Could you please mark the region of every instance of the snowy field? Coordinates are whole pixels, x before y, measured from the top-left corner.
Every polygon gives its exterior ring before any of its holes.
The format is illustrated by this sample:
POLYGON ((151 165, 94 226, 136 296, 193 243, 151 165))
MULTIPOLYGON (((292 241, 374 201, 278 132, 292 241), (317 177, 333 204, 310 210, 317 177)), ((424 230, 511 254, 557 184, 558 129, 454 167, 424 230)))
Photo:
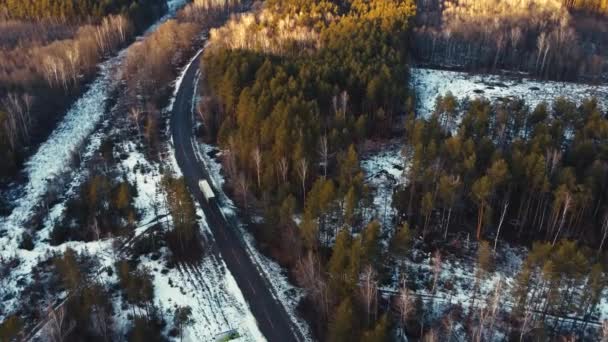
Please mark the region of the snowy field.
POLYGON ((584 99, 595 96, 602 108, 608 109, 608 85, 592 85, 573 83, 536 80, 495 75, 470 74, 462 72, 421 68, 411 68, 411 85, 416 92, 418 115, 427 116, 434 111, 436 97, 450 92, 460 100, 468 97, 472 99, 482 97, 492 100, 502 98, 521 98, 533 109, 537 104, 544 102, 550 103, 556 98, 562 96, 578 104, 584 99))

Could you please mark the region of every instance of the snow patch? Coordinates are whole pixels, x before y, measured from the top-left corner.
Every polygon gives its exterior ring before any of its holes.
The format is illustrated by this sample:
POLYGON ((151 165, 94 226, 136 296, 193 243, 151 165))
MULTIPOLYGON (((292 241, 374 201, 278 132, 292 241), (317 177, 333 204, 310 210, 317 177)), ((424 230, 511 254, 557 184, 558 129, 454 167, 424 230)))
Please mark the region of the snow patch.
POLYGON ((543 102, 549 103, 561 96, 578 104, 592 96, 596 97, 601 108, 608 109, 608 85, 593 85, 565 82, 541 81, 525 78, 519 78, 496 75, 482 74, 471 74, 463 72, 420 68, 411 68, 410 85, 415 91, 417 104, 417 114, 423 117, 429 117, 434 110, 436 97, 450 92, 457 98, 461 100, 467 97, 471 99, 483 97, 492 100, 503 98, 521 98, 532 110, 537 105, 543 102))

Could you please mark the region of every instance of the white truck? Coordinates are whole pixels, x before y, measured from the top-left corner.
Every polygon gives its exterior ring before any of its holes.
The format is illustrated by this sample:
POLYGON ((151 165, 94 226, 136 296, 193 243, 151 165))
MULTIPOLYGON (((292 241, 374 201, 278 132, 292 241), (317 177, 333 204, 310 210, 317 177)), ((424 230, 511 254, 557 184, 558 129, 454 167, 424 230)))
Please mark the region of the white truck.
POLYGON ((208 203, 209 202, 216 197, 215 196, 215 195, 207 180, 200 180, 199 183, 199 187, 208 203))

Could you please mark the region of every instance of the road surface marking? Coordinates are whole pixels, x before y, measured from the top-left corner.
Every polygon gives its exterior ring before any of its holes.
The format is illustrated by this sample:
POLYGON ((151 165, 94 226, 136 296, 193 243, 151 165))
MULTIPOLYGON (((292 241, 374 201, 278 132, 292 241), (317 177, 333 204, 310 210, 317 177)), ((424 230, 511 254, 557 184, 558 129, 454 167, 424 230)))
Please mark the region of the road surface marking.
POLYGON ((274 326, 271 319, 270 320, 270 316, 269 316, 267 311, 266 310, 265 308, 264 311, 264 312, 266 316, 268 321, 270 324, 273 330, 274 328, 274 326))
POLYGON ((224 238, 224 239, 228 240, 224 229, 225 228, 221 227, 220 228, 219 230, 224 238))
POLYGON ((184 158, 188 164, 191 164, 191 162, 189 158, 187 153, 186 152, 185 147, 186 146, 182 145, 182 153, 184 154, 184 158))
POLYGON ((253 286, 248 278, 247 277, 247 281, 250 287, 253 292, 254 296, 256 293, 256 292, 253 286))
POLYGON ((240 265, 240 263, 239 259, 236 254, 233 248, 231 248, 231 251, 237 263, 240 265))

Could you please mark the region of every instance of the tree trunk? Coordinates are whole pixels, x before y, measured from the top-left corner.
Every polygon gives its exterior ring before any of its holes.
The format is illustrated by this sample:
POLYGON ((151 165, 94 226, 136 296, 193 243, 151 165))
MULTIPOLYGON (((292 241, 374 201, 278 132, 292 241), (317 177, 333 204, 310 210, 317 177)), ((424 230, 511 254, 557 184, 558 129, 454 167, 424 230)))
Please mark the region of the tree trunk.
POLYGON ((483 221, 483 217, 484 213, 485 205, 484 203, 481 203, 479 207, 478 215, 477 230, 476 237, 477 235, 477 240, 480 240, 482 227, 483 221))
POLYGON ((444 239, 447 239, 448 229, 449 229, 450 219, 452 208, 451 206, 448 211, 448 215, 447 220, 445 227, 444 239))
POLYGON ((503 212, 502 212, 498 227, 497 232, 494 243, 494 249, 493 247, 494 252, 496 252, 497 242, 498 241, 501 228, 504 221, 505 215, 509 204, 508 200, 503 207, 503 212))

